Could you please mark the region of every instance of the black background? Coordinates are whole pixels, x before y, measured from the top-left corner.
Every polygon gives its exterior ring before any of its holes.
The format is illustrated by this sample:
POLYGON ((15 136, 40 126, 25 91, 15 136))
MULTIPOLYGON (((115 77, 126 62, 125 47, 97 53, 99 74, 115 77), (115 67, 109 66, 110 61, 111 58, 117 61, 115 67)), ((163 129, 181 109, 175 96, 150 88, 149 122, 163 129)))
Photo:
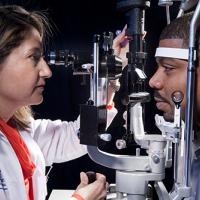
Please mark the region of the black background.
MULTIPOLYGON (((116 10, 116 1, 112 0, 72 0, 74 1, 65 0, 1 0, 1 5, 10 4, 16 4, 21 5, 27 9, 36 10, 44 10, 48 13, 48 17, 54 25, 54 35, 50 40, 48 46, 52 49, 67 49, 77 51, 83 51, 91 53, 93 46, 93 34, 101 34, 105 31, 111 31, 115 33, 116 30, 122 29, 126 23, 124 16, 116 10)), ((75 120, 79 114, 79 104, 85 103, 89 96, 89 90, 82 77, 73 76, 72 69, 63 66, 57 67, 50 66, 53 72, 52 78, 47 81, 47 86, 44 95, 44 101, 41 105, 33 107, 37 118, 59 119, 68 121, 75 120)), ((82 171, 95 171, 105 173, 109 182, 114 182, 115 178, 115 174, 114 170, 103 167, 95 163, 86 155, 78 159, 69 162, 58 164, 54 164, 49 176, 48 185, 49 195, 52 189, 73 189, 79 184, 79 173, 82 171)), ((147 33, 146 37, 148 57, 147 62, 146 72, 149 80, 155 70, 155 61, 153 57, 158 43, 158 38, 162 28, 166 25, 165 8, 157 6, 158 1, 151 1, 151 7, 146 10, 146 28, 147 33)), ((113 136, 113 141, 104 147, 106 150, 120 154, 127 153, 131 154, 132 150, 131 148, 121 151, 117 150, 114 146, 114 142, 116 138, 120 138, 124 132, 122 115, 125 109, 121 102, 121 90, 116 94, 115 103, 118 110, 118 114, 111 125, 110 130, 113 136)), ((151 133, 156 133, 157 129, 151 124, 154 124, 154 115, 156 110, 154 108, 154 102, 146 104, 145 129, 151 133)), ((173 19, 177 13, 178 1, 171 9, 171 15, 173 19)), ((151 92, 149 88, 146 89, 151 92)))

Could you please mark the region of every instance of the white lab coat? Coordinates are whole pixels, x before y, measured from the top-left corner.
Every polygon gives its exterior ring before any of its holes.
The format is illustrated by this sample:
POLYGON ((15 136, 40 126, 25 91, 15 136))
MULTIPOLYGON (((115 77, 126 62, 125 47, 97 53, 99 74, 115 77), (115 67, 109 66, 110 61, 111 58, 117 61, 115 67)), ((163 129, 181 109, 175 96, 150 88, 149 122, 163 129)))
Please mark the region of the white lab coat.
MULTIPOLYGON (((34 200, 44 200, 47 193, 46 184, 45 169, 45 165, 48 166, 52 165, 52 163, 59 163, 64 162, 75 159, 84 155, 87 153, 85 145, 80 145, 79 140, 77 136, 77 132, 80 126, 80 122, 78 117, 78 120, 74 122, 63 122, 59 120, 54 121, 48 120, 32 120, 31 125, 31 132, 21 131, 20 133, 24 140, 31 154, 32 159, 36 166, 36 169, 33 176, 33 182, 34 200)), ((0 200, 27 200, 27 196, 24 181, 21 167, 17 157, 12 147, 7 139, 0 130, 0 200)), ((113 110, 108 112, 108 120, 107 124, 109 125, 112 120, 117 113, 116 109, 111 109, 113 110)))

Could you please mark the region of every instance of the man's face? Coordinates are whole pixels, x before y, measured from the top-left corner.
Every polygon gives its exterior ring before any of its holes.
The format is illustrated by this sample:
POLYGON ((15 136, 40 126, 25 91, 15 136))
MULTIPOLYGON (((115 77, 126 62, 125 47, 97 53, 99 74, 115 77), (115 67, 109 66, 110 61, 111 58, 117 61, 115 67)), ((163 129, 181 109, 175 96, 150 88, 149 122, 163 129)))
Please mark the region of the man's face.
MULTIPOLYGON (((155 73, 151 79, 150 78, 149 84, 154 90, 154 98, 156 102, 156 105, 159 110, 163 111, 163 116, 165 120, 169 121, 173 121, 174 117, 174 104, 172 100, 171 96, 174 91, 180 91, 184 94, 184 98, 181 105, 183 109, 183 118, 184 116, 184 112, 186 104, 186 98, 187 76, 187 69, 188 63, 186 60, 182 60, 173 58, 157 57, 156 62, 157 60, 158 67, 157 71, 155 73)), ((160 41, 159 46, 159 47, 178 48, 182 48, 183 40, 181 39, 165 39, 160 41)))

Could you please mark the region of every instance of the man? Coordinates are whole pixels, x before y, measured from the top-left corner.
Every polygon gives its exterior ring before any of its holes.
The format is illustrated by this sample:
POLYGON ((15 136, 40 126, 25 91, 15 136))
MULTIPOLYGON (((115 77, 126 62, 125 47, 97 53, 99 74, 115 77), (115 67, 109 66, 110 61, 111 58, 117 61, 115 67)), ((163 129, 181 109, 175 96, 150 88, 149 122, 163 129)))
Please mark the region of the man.
MULTIPOLYGON (((188 49, 189 39, 189 30, 190 22, 192 17, 192 13, 191 13, 175 20, 168 26, 162 31, 160 38, 159 47, 156 52, 156 61, 158 65, 157 70, 149 82, 150 87, 154 89, 154 98, 156 102, 156 107, 163 112, 163 116, 166 121, 174 121, 174 104, 172 100, 171 95, 174 91, 181 91, 184 95, 183 102, 181 103, 182 109, 182 113, 183 121, 185 118, 186 101, 187 77, 188 56, 184 55, 185 50, 184 49, 188 49), (171 48, 166 50, 163 56, 159 49, 161 48, 171 48), (180 52, 183 51, 179 56, 176 52, 180 52), (166 51, 169 50, 169 52, 166 51)), ((200 82, 199 75, 200 77, 199 56, 198 52, 199 50, 199 34, 197 31, 197 42, 198 46, 197 51, 197 58, 196 81, 194 113, 194 122, 195 138, 193 141, 193 151, 196 153, 193 155, 192 172, 192 184, 193 194, 196 200, 200 197, 197 191, 199 191, 199 183, 200 161, 198 157, 199 155, 198 151, 199 147, 199 137, 200 109, 200 82)))
MULTIPOLYGON (((192 17, 192 13, 191 13, 176 19, 162 31, 160 38, 159 46, 156 51, 156 55, 155 55, 158 66, 157 70, 149 82, 150 87, 154 89, 154 98, 156 102, 156 106, 159 110, 163 112, 163 116, 166 121, 174 121, 174 104, 172 100, 171 95, 174 91, 180 91, 184 94, 184 98, 181 105, 182 107, 182 116, 184 121, 185 116, 186 100, 187 78, 188 55, 187 52, 189 41, 189 30, 190 22, 192 17)), ((197 59, 198 65, 196 73, 197 74, 196 78, 195 101, 194 121, 195 139, 193 142, 194 153, 195 151, 192 167, 192 187, 194 191, 194 195, 196 200, 200 200, 200 195, 198 194, 200 182, 199 171, 200 173, 200 159, 198 159, 198 153, 200 133, 200 79, 199 54, 198 52, 200 47, 199 44, 199 39, 200 35, 197 32, 197 40, 198 44, 197 59)), ((125 34, 123 33, 118 37, 116 38, 114 43, 115 51, 123 54, 125 47, 120 48, 120 44, 125 38, 125 34)))
MULTIPOLYGON (((186 104, 186 98, 187 76, 187 70, 188 62, 186 57, 180 58, 173 49, 178 48, 176 51, 179 52, 183 49, 188 49, 189 39, 189 27, 192 15, 193 14, 188 14, 183 17, 179 18, 175 20, 168 26, 163 30, 160 39, 158 51, 162 47, 170 48, 170 53, 165 52, 165 55, 156 55, 156 60, 158 64, 158 69, 150 80, 149 84, 155 91, 154 96, 156 103, 157 108, 162 111, 164 116, 165 120, 169 121, 173 121, 174 111, 174 104, 172 101, 171 96, 172 92, 178 90, 183 92, 184 96, 183 100, 182 105, 183 110, 185 110, 186 104)), ((197 78, 196 93, 195 106, 196 114, 194 122, 196 129, 199 125, 200 105, 197 103, 200 102, 200 81, 198 78, 200 72, 200 68, 197 66, 197 78)), ((197 40, 199 36, 197 32, 197 40)), ((183 119, 184 117, 184 112, 183 113, 183 119)), ((184 52, 182 52, 183 57, 184 52)))

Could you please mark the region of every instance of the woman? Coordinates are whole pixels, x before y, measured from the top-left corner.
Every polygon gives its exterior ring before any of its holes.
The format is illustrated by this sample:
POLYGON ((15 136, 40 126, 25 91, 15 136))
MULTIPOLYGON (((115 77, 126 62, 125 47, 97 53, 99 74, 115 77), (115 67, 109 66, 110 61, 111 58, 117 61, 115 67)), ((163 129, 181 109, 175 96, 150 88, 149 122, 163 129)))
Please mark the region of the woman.
MULTIPOLYGON (((44 16, 37 12, 29 12, 18 6, 2 6, 0 9, 0 200, 11 200, 15 199, 24 200, 44 200, 46 195, 45 165, 50 165, 54 162, 63 162, 77 158, 87 153, 85 146, 79 144, 77 133, 79 126, 79 119, 74 122, 66 122, 46 120, 34 120, 32 116, 30 106, 40 104, 43 100, 43 92, 45 85, 45 80, 51 77, 51 72, 43 57, 43 48, 44 39, 49 30, 47 21, 44 16)), ((106 179, 103 175, 97 173, 97 180, 88 185, 88 179, 85 173, 81 173, 81 182, 71 199, 86 200, 96 200, 105 198, 107 188, 106 179)), ((115 91, 113 84, 109 90, 109 100, 111 103, 115 91)), ((110 119, 112 119, 116 113, 115 107, 109 111, 110 119)))

